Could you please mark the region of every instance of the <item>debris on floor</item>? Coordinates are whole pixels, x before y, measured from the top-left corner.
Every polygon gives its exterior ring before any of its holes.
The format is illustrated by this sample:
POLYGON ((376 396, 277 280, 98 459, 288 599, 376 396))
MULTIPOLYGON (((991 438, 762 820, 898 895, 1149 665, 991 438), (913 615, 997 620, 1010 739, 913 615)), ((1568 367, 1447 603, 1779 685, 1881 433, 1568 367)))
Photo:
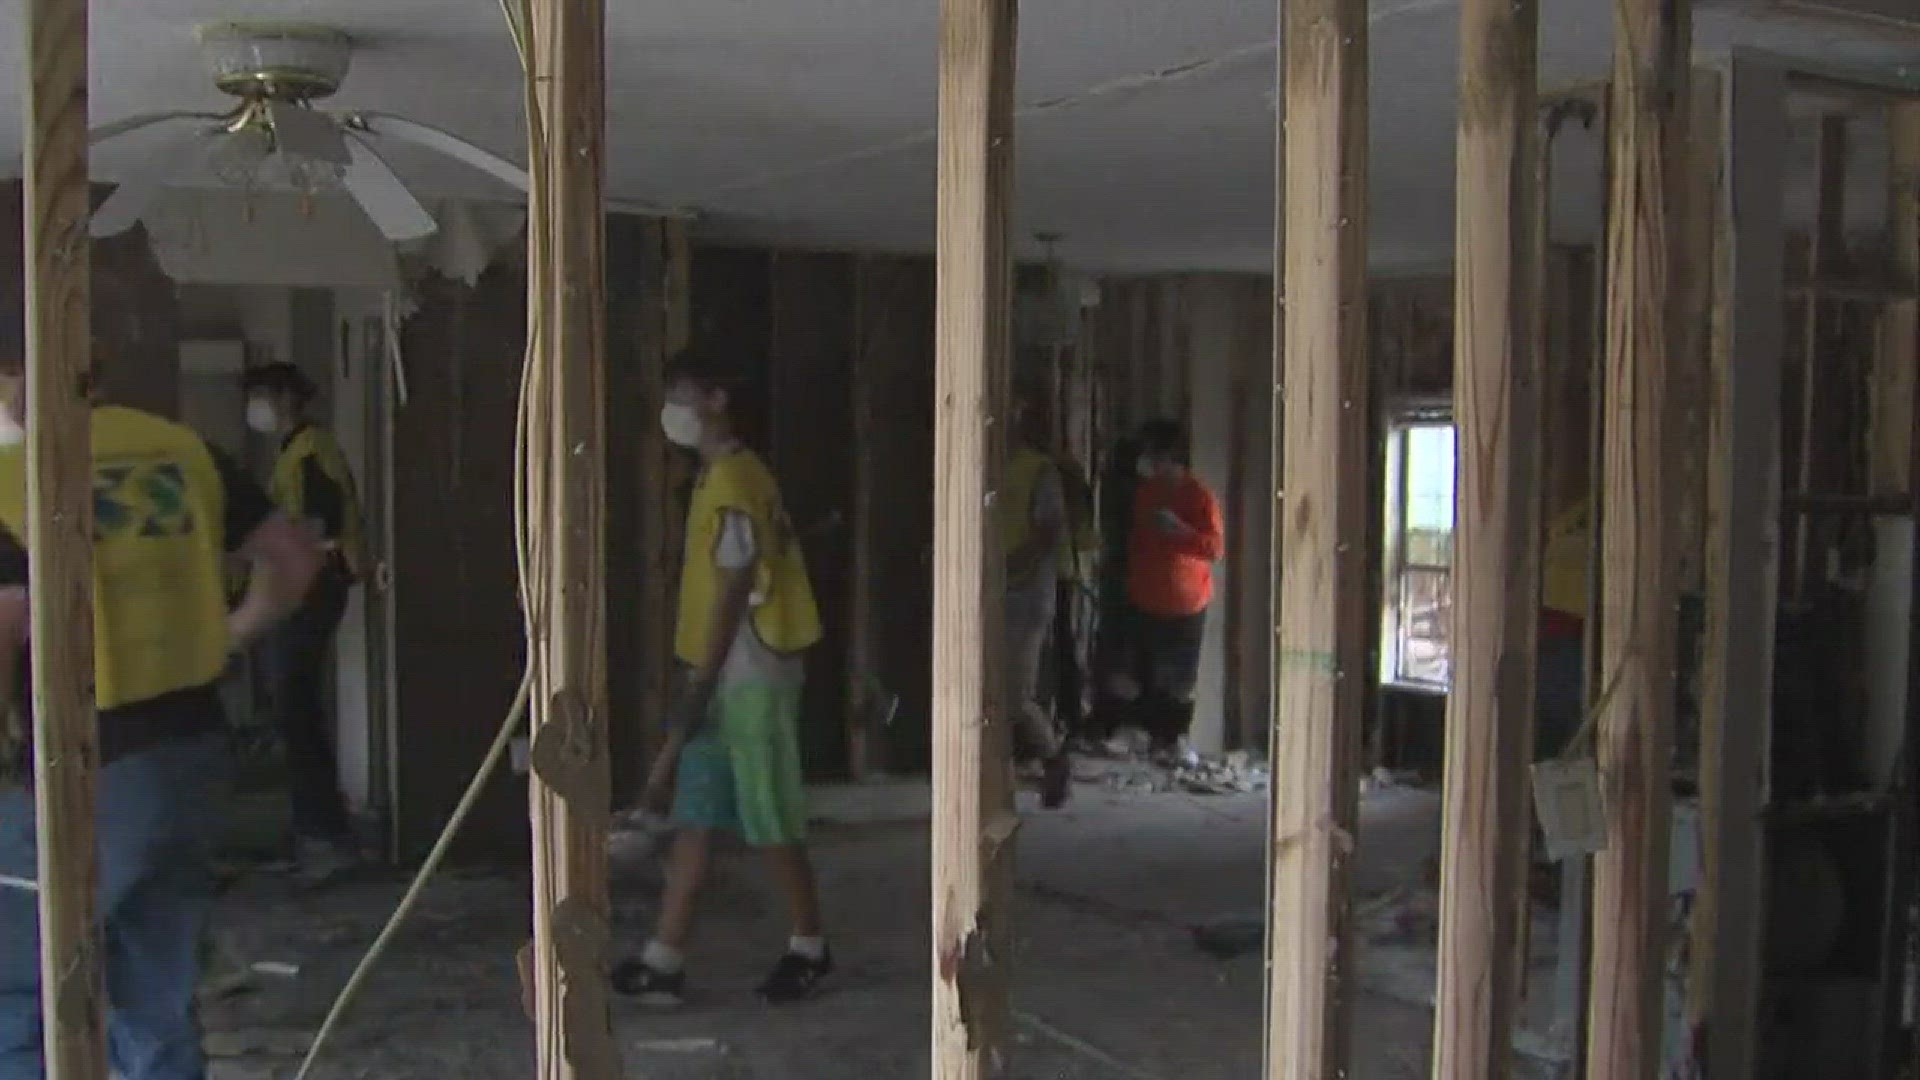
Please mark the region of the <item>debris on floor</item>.
POLYGON ((1076 782, 1101 786, 1116 792, 1151 794, 1174 792, 1201 795, 1253 794, 1267 791, 1270 784, 1270 773, 1265 761, 1250 751, 1237 751, 1221 756, 1203 755, 1187 747, 1171 752, 1150 753, 1143 734, 1129 731, 1101 744, 1081 746, 1075 750, 1074 775, 1076 782))

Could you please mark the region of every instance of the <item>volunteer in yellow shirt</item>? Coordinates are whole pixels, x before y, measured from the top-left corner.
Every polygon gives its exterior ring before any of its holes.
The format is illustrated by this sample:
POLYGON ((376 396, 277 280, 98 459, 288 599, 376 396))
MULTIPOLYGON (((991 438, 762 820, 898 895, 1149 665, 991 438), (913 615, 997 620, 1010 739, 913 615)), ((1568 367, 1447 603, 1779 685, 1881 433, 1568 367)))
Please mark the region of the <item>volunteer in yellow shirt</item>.
POLYGON ((684 688, 668 719, 668 738, 647 782, 647 801, 657 806, 670 800, 676 836, 656 931, 640 956, 617 967, 613 986, 650 1007, 674 1007, 684 1000, 686 946, 715 831, 733 832, 764 854, 787 903, 792 929, 785 950, 758 993, 776 1005, 808 998, 833 969, 805 838, 807 818, 797 727, 805 678, 804 654, 821 636, 820 621, 805 562, 775 481, 763 460, 743 443, 738 420, 739 384, 722 359, 689 352, 675 359, 660 424, 668 441, 698 454, 701 468, 690 502, 675 636, 677 656, 686 669, 684 688))
MULTIPOLYGON (((123 1080, 203 1080, 205 1070, 195 1009, 201 935, 213 906, 212 849, 220 828, 228 741, 218 688, 231 650, 246 647, 298 604, 319 564, 319 551, 240 468, 185 427, 137 410, 101 405, 93 409, 93 626, 99 762, 95 812, 101 945, 105 962, 110 1065, 123 1080), (226 555, 242 556, 251 566, 249 589, 229 614, 223 565, 226 555)), ((25 709, 28 641, 25 427, 18 320, 0 349, 0 685, 25 709)), ((31 890, 0 885, 0 1078, 34 1080, 44 1075, 36 896, 31 890)), ((0 766, 0 875, 22 882, 37 877, 34 801, 22 759, 0 766)))
POLYGON ((1043 765, 1042 802, 1049 810, 1062 806, 1070 794, 1071 766, 1054 716, 1040 702, 1040 677, 1059 602, 1058 585, 1071 554, 1064 489, 1058 464, 1039 447, 1045 446, 1045 416, 1032 407, 1021 409, 1014 427, 1015 444, 1008 452, 1007 474, 994 503, 1005 573, 1003 680, 1005 698, 1016 735, 1016 750, 1043 765))
POLYGON ((318 885, 357 863, 358 853, 341 788, 325 688, 329 653, 352 589, 364 568, 362 518, 353 479, 339 445, 330 432, 312 423, 308 412, 317 388, 306 375, 291 364, 277 363, 250 369, 242 378, 250 429, 279 443, 268 489, 276 505, 296 522, 304 523, 326 552, 326 563, 297 613, 268 637, 259 653, 270 689, 272 707, 285 750, 291 802, 294 870, 304 884, 318 885))

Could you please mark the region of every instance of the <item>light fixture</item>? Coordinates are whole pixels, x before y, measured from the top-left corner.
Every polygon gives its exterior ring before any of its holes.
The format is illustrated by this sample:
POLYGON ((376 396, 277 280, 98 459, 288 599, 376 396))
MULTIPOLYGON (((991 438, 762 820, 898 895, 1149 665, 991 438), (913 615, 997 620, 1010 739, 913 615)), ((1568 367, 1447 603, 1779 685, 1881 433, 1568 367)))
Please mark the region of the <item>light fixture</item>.
POLYGON ((353 41, 343 32, 329 27, 298 23, 223 22, 204 25, 197 30, 204 61, 217 86, 225 92, 247 99, 312 100, 327 97, 337 90, 349 71, 353 41))

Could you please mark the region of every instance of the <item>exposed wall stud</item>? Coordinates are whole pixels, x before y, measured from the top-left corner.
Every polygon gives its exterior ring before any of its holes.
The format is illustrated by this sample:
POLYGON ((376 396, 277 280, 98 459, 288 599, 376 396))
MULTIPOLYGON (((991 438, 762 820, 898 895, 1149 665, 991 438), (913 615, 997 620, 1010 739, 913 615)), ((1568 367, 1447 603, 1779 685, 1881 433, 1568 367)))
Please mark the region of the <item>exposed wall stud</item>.
POLYGON ((1006 994, 1014 832, 1008 730, 998 680, 1003 575, 989 500, 1004 463, 1011 331, 1012 272, 1010 238, 1016 0, 943 0, 941 8, 936 334, 933 752, 933 1075, 940 1080, 979 1080, 999 1073, 1010 1045, 1006 994))
POLYGON ((1536 116, 1538 10, 1532 0, 1466 0, 1462 7, 1458 166, 1454 404, 1458 443, 1451 642, 1455 642, 1447 717, 1438 992, 1433 1073, 1436 1080, 1501 1080, 1511 1072, 1512 1033, 1520 992, 1530 833, 1527 768, 1531 758, 1540 561, 1540 410, 1537 307, 1540 294, 1538 123, 1536 116))
POLYGON ((1273 1080, 1338 1080, 1348 1074, 1348 1018, 1354 989, 1349 880, 1356 830, 1363 699, 1370 674, 1367 651, 1370 604, 1365 537, 1369 512, 1369 357, 1366 342, 1368 16, 1365 0, 1281 0, 1282 162, 1278 209, 1282 239, 1278 283, 1285 306, 1273 381, 1285 387, 1281 412, 1281 504, 1276 514, 1278 616, 1273 717, 1274 796, 1270 831, 1269 992, 1265 1075, 1273 1080))

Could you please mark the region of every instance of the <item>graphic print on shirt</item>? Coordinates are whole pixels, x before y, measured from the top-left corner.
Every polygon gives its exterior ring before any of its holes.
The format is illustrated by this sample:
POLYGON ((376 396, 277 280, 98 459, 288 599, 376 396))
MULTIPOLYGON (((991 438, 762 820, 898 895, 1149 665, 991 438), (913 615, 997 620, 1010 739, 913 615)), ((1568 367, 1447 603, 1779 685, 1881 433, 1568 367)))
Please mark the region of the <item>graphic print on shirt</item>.
POLYGON ((96 542, 133 538, 167 539, 191 536, 197 527, 188 496, 186 479, 178 463, 168 461, 107 464, 96 469, 93 485, 93 537, 96 542))

